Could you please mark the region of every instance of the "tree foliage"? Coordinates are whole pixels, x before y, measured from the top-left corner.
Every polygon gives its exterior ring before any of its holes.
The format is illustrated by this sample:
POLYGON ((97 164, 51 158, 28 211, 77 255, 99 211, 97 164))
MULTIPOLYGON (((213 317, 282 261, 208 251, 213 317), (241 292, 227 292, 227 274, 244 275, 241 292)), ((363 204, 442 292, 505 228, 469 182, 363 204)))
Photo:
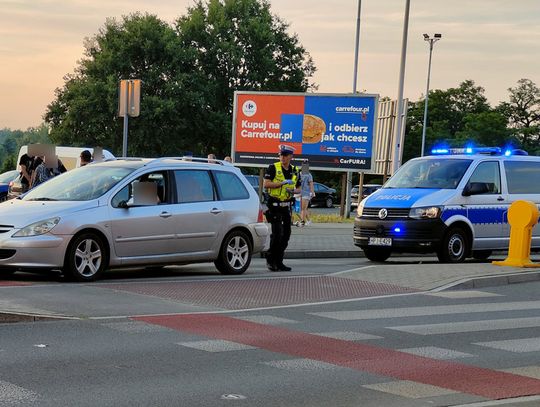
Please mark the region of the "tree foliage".
MULTIPOLYGON (((492 108, 484 95, 485 90, 480 86, 476 86, 473 80, 467 80, 461 83, 458 87, 445 90, 433 90, 429 92, 425 150, 429 151, 434 145, 443 144, 455 147, 461 147, 469 143, 482 146, 499 146, 512 145, 531 149, 533 143, 526 144, 527 138, 523 135, 533 133, 539 129, 533 126, 535 106, 531 101, 539 99, 532 96, 535 92, 535 87, 531 85, 531 81, 523 79, 518 82, 519 87, 508 89, 511 93, 509 103, 504 103, 496 108, 492 108), (524 101, 528 101, 527 109, 523 109, 524 101), (520 126, 521 133, 514 131, 520 126)), ((420 155, 424 114, 425 98, 418 101, 410 103, 408 112, 407 129, 404 150, 404 161, 420 155)))
POLYGON ((540 90, 536 84, 528 79, 520 79, 516 87, 508 89, 509 93, 509 102, 504 102, 499 105, 497 109, 502 114, 508 118, 508 123, 514 134, 524 148, 540 154, 540 90))
POLYGON ((118 84, 121 79, 142 79, 141 113, 139 117, 129 119, 129 155, 153 156, 180 155, 189 150, 197 154, 205 154, 211 151, 223 155, 230 151, 233 94, 235 90, 264 90, 305 91, 310 87, 309 80, 315 69, 311 59, 296 37, 287 33, 288 25, 271 13, 269 3, 264 0, 199 0, 171 26, 152 15, 135 14, 124 17, 120 22, 110 18, 94 37, 86 41, 84 56, 73 74, 66 76, 64 86, 56 91, 56 98, 47 108, 45 120, 51 127, 51 137, 57 144, 72 145, 100 145, 117 153, 121 150, 123 121, 117 117, 118 84))
POLYGON ((0 132, 0 173, 3 172, 15 169, 17 164, 16 161, 20 147, 24 145, 38 143, 47 144, 51 142, 48 136, 48 127, 42 124, 41 126, 27 129, 26 131, 19 130, 1 129, 0 132))

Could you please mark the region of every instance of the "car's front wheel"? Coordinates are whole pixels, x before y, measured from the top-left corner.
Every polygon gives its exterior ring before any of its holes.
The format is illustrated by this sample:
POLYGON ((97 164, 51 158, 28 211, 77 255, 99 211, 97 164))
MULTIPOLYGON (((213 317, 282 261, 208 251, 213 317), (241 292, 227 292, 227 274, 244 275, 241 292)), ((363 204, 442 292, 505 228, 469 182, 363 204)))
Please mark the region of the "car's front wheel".
POLYGON ((219 272, 223 274, 234 275, 242 274, 246 271, 250 264, 252 256, 252 250, 251 243, 245 232, 238 230, 229 233, 223 240, 218 257, 214 263, 219 272))
POLYGON ((386 248, 374 247, 364 247, 363 250, 366 257, 368 259, 371 261, 378 262, 383 262, 387 260, 390 256, 391 254, 391 249, 386 248))
POLYGON ((99 277, 108 265, 108 251, 101 237, 94 233, 88 232, 75 237, 70 244, 67 251, 64 266, 64 272, 67 277, 76 281, 83 282, 93 281, 99 278, 99 277))

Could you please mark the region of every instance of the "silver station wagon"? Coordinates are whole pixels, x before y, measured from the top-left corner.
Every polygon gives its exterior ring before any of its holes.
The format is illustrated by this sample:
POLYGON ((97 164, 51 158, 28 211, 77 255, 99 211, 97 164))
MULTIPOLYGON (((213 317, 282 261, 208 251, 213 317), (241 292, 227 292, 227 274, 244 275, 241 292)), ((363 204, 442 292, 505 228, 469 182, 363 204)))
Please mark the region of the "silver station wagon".
POLYGON ((18 270, 62 269, 65 275, 76 281, 91 281, 96 279, 108 268, 213 262, 222 274, 242 274, 248 269, 253 254, 264 249, 269 235, 257 195, 239 169, 226 162, 218 161, 210 163, 202 159, 201 158, 124 159, 88 165, 62 174, 33 189, 21 198, 0 204, 0 276, 6 276, 18 270))

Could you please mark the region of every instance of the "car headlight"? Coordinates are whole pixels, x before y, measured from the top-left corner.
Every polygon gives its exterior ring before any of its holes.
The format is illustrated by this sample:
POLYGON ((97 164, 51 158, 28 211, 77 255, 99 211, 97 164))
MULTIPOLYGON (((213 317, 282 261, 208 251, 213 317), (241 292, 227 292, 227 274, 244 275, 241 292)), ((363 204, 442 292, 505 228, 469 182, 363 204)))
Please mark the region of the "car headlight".
POLYGON ((434 207, 428 207, 412 208, 409 213, 409 217, 411 218, 420 219, 432 219, 437 218, 440 216, 441 212, 441 208, 436 206, 432 206, 434 207))
POLYGON ((34 223, 23 228, 13 235, 13 237, 23 237, 36 236, 44 234, 49 232, 60 222, 60 217, 56 217, 34 223))
POLYGON ((363 201, 359 203, 357 209, 357 216, 361 217, 363 213, 364 204, 363 201))

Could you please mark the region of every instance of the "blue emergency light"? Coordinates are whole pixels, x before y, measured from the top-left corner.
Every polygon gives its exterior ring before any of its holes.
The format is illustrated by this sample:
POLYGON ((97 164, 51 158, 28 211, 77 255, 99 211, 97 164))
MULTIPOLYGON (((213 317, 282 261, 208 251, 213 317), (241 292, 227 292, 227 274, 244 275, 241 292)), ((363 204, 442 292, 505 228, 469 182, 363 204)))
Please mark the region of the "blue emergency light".
POLYGON ((508 148, 503 151, 500 147, 476 147, 468 146, 464 148, 454 148, 438 147, 431 150, 432 155, 454 155, 461 154, 470 155, 474 154, 491 155, 502 155, 506 156, 519 155, 528 155, 527 151, 520 149, 514 149, 508 148))

